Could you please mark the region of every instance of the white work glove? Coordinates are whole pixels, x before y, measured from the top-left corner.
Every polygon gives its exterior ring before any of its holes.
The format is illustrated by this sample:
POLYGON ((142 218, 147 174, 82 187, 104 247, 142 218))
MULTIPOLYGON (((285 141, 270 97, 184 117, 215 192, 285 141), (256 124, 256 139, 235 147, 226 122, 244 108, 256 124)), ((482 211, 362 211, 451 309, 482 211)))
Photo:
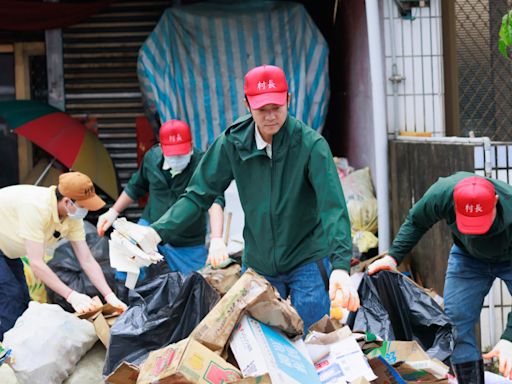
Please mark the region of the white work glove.
POLYGON ((227 248, 222 238, 215 237, 210 239, 210 243, 208 256, 207 263, 209 263, 215 268, 217 267, 229 257, 227 248))
POLYGON ((119 211, 118 213, 114 208, 110 208, 108 211, 103 214, 99 216, 97 223, 97 231, 99 235, 100 236, 104 236, 105 232, 110 228, 119 215, 119 211))
POLYGON ((344 270, 336 269, 331 272, 329 283, 329 292, 330 300, 332 301, 336 299, 336 295, 338 291, 341 291, 341 307, 347 309, 352 312, 355 312, 360 306, 360 302, 357 290, 352 281, 348 273, 344 270))
POLYGON ((106 302, 112 306, 124 312, 127 308, 127 305, 123 302, 112 292, 106 296, 105 297, 106 302))
POLYGON ((488 353, 483 355, 483 359, 491 359, 494 357, 499 357, 499 372, 505 377, 512 380, 512 342, 504 339, 501 339, 492 350, 488 353))
POLYGON ((84 313, 89 312, 94 310, 97 306, 90 297, 84 294, 79 293, 73 290, 66 299, 68 303, 70 303, 74 310, 78 313, 84 313))
POLYGON ((396 261, 392 256, 386 255, 380 259, 375 261, 368 266, 368 274, 371 275, 383 270, 389 270, 396 271, 397 267, 397 263, 396 261))

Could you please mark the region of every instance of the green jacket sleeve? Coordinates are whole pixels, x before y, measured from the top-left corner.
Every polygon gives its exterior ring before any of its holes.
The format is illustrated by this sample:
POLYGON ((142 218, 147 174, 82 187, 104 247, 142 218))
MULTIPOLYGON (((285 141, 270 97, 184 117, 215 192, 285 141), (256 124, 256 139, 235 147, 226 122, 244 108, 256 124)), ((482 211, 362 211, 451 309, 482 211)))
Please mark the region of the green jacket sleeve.
POLYGON ((431 227, 439 221, 447 217, 450 209, 453 209, 451 189, 444 187, 438 182, 429 188, 422 198, 411 208, 405 221, 402 225, 389 250, 388 254, 394 257, 399 264, 431 227))
POLYGON ((329 244, 330 256, 331 262, 333 269, 343 269, 349 271, 352 254, 352 245, 350 221, 341 185, 332 156, 331 152, 326 141, 322 139, 315 143, 311 152, 310 157, 308 171, 308 176, 315 192, 321 221, 326 238, 329 244))
POLYGON ((144 197, 149 190, 149 182, 146 175, 146 169, 145 164, 147 161, 147 155, 148 157, 151 150, 146 153, 144 157, 140 167, 132 176, 128 182, 124 190, 127 194, 132 200, 137 200, 142 197, 144 197))
MULTIPOLYGON (((215 203, 222 207, 223 210, 225 207, 225 200, 224 193, 223 193, 221 194, 215 198, 214 203, 215 203)), ((201 158, 200 156, 201 160, 205 153, 203 152, 200 154, 201 158)))
POLYGON ((225 207, 225 200, 224 195, 220 195, 215 198, 214 203, 218 204, 220 206, 224 209, 225 207))
POLYGON ((172 245, 175 240, 175 235, 185 232, 191 226, 208 210, 216 198, 222 195, 233 178, 231 166, 226 147, 227 143, 224 135, 221 135, 212 145, 205 154, 198 165, 184 193, 172 207, 157 221, 150 226, 157 231, 164 243, 169 243, 172 245))

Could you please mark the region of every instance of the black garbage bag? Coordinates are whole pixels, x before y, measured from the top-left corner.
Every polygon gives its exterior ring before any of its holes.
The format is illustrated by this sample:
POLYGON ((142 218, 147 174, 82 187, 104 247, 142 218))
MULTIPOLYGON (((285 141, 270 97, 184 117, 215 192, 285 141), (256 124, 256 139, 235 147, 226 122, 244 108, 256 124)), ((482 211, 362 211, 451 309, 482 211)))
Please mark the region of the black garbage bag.
POLYGON ((417 341, 430 357, 434 357, 442 361, 446 360, 451 356, 454 344, 452 330, 452 325, 448 317, 437 303, 426 293, 403 274, 389 271, 382 271, 370 277, 365 274, 358 290, 361 303, 360 309, 349 317, 347 323, 353 330, 364 330, 375 334, 386 340, 417 341))
POLYGON ((129 291, 129 308, 117 320, 111 329, 110 342, 103 371, 104 376, 110 375, 121 362, 125 361, 138 365, 143 362, 149 352, 177 342, 188 337, 192 331, 213 307, 221 297, 206 281, 200 274, 194 272, 185 279, 180 273, 174 272, 159 276, 143 285, 129 291))
MULTIPOLYGON (((165 260, 161 261, 144 268, 144 276, 142 279, 142 272, 139 276, 135 286, 136 288, 146 284, 150 281, 154 280, 158 276, 170 273, 171 271, 168 264, 165 260)), ((119 299, 128 304, 129 289, 125 285, 125 280, 119 280, 115 279, 115 291, 119 299)), ((116 271, 114 268, 114 272, 116 271)))
MULTIPOLYGON (((55 272, 62 282, 67 285, 72 289, 80 293, 86 294, 91 297, 98 295, 102 297, 101 293, 96 289, 82 269, 68 240, 64 240, 55 250, 53 258, 48 262, 48 266, 55 272)), ((96 226, 84 220, 84 225, 86 237, 86 241, 94 257, 99 264, 102 270, 108 284, 116 294, 115 270, 110 265, 108 239, 105 237, 100 237, 97 233, 96 226)), ((70 304, 62 297, 47 287, 48 298, 52 303, 57 304, 69 312, 75 312, 70 304)))

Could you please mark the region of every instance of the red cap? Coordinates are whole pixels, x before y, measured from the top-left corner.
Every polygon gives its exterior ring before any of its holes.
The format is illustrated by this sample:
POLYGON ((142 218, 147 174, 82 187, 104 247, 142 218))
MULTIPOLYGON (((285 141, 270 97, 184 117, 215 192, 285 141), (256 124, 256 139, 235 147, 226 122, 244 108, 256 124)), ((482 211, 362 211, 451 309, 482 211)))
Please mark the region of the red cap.
POLYGON ((484 178, 475 176, 463 179, 455 186, 453 195, 455 204, 457 229, 464 234, 473 234, 477 235, 486 233, 490 228, 494 220, 494 209, 496 205, 496 195, 494 186, 491 182, 484 178))
POLYGON ((191 131, 188 124, 179 120, 170 120, 161 125, 159 133, 162 151, 165 156, 172 156, 185 155, 190 153, 192 149, 192 144, 191 131))
POLYGON ((287 101, 288 86, 285 75, 282 69, 276 66, 268 65, 263 65, 252 69, 245 75, 244 92, 251 108, 257 110, 268 104, 285 105, 287 101))

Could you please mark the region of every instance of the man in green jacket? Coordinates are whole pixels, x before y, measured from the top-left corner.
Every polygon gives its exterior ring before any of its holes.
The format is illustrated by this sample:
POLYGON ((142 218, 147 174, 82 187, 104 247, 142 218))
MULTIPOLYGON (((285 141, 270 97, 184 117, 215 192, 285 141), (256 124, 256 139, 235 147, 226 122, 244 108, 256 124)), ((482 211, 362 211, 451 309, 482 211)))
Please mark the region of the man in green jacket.
MULTIPOLYGON (((122 211, 135 201, 149 193, 148 202, 138 223, 147 226, 156 221, 178 200, 179 196, 183 193, 203 155, 201 151, 193 147, 190 128, 187 123, 179 120, 170 120, 162 125, 159 131, 160 143, 155 145, 146 153, 139 169, 131 178, 122 193, 113 206, 105 213, 99 217, 97 225, 98 233, 102 236, 122 211)), ((205 247, 206 225, 206 214, 196 217, 186 231, 181 231, 178 236, 174 237, 172 245, 167 244, 159 246, 159 251, 165 258, 171 270, 188 274, 203 267, 207 259, 207 252, 205 247)), ((222 190, 209 210, 211 231, 209 252, 211 258, 223 257, 227 258, 227 249, 222 239, 224 198, 222 190)), ((122 279, 122 273, 117 275, 122 279)))
MULTIPOLYGON (((387 255, 369 266, 369 275, 382 270, 395 268, 418 242, 427 230, 439 221, 445 220, 451 230, 454 244, 450 252, 444 290, 445 311, 454 324, 455 347, 452 357, 452 362, 459 383, 484 383, 484 374, 482 357, 477 345, 474 329, 479 319, 484 299, 496 278, 502 279, 507 285, 508 289, 512 293, 512 186, 497 180, 482 177, 466 172, 458 172, 448 177, 439 179, 411 209, 406 220, 402 225, 387 255)), ((512 379, 512 313, 509 313, 507 326, 496 346, 485 358, 498 357, 500 362, 500 372, 512 379)))
POLYGON ((156 222, 151 225, 165 242, 172 243, 178 239, 182 230, 191 224, 207 210, 217 195, 223 192, 232 180, 236 181, 245 216, 243 264, 266 277, 285 299, 289 296, 305 323, 305 329, 329 312, 329 292, 332 299, 339 289, 342 296, 342 305, 354 311, 359 307, 358 293, 348 275, 352 250, 350 224, 342 189, 328 144, 323 137, 300 121, 288 115, 288 87, 284 72, 278 67, 267 65, 252 69, 245 76, 246 105, 251 114, 238 120, 216 139, 199 164, 184 195, 156 222))

